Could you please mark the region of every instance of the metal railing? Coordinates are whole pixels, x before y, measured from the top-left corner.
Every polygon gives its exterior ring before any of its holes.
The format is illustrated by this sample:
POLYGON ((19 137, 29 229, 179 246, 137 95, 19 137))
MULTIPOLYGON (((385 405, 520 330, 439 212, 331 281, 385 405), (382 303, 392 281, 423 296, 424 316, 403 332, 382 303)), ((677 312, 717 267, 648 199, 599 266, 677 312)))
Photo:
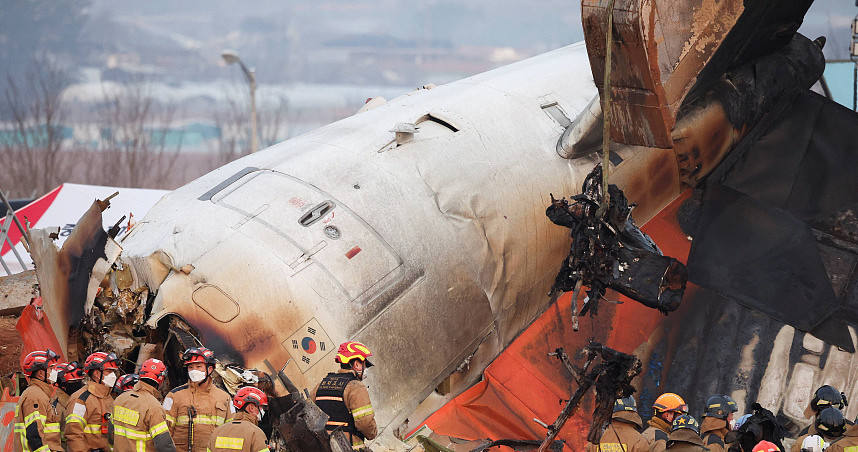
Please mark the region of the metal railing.
MULTIPOLYGON (((19 252, 9 236, 9 233, 12 229, 13 225, 17 228, 21 235, 21 242, 29 254, 29 247, 28 236, 26 230, 17 217, 14 210, 4 194, 0 189, 0 199, 6 207, 7 213, 4 221, 0 227, 0 250, 7 242, 11 250, 23 270, 27 270, 28 268, 19 252)), ((0 256, 0 263, 7 275, 12 275, 12 272, 1 254, 0 256)))

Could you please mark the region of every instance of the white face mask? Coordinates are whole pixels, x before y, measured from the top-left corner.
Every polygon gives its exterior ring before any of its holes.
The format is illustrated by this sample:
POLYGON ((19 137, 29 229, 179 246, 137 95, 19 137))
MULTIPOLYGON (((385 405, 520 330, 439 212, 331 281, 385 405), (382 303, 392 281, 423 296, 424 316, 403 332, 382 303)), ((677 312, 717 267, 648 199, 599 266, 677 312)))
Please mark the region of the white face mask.
POLYGON ((109 373, 105 375, 104 375, 102 379, 102 383, 107 386, 112 388, 116 382, 117 378, 117 377, 116 373, 112 372, 109 373))
POLYGON ((264 415, 265 411, 264 409, 260 408, 258 413, 257 416, 258 421, 262 422, 261 421, 264 415))
POLYGON ((48 381, 53 384, 57 382, 58 374, 58 370, 56 369, 52 369, 49 374, 48 377, 48 381))
POLYGON ((190 370, 189 369, 188 374, 190 380, 196 383, 202 382, 206 377, 206 373, 202 371, 198 370, 190 370))

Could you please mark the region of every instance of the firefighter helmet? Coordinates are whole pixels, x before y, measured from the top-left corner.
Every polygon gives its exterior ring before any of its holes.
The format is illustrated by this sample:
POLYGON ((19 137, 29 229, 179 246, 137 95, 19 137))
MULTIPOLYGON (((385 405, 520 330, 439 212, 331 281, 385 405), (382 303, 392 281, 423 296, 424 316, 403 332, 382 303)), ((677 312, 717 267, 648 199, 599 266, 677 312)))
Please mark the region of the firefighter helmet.
POLYGON ((811 401, 811 408, 817 413, 822 411, 828 407, 834 407, 839 409, 843 409, 847 405, 844 394, 833 387, 829 385, 824 385, 816 390, 811 401))
POLYGON ((239 389, 234 397, 233 402, 234 405, 237 410, 241 410, 249 403, 254 404, 261 409, 267 409, 268 405, 268 398, 266 394, 258 388, 251 386, 247 386, 239 389))
POLYGON ((816 429, 827 437, 839 437, 845 432, 846 426, 846 419, 840 410, 834 407, 828 407, 819 412, 815 421, 816 429))
POLYGON ((349 341, 340 345, 335 360, 337 363, 346 364, 350 363, 353 359, 358 359, 364 362, 367 368, 373 365, 368 359, 371 356, 373 356, 372 352, 362 343, 354 341, 349 341))
POLYGON ((39 370, 44 370, 46 371, 59 360, 59 355, 49 349, 45 351, 34 351, 28 354, 24 359, 22 365, 22 369, 26 376, 30 377, 34 373, 39 370))
POLYGON ((116 382, 112 390, 114 394, 118 395, 130 390, 134 387, 139 380, 140 376, 136 374, 125 374, 120 377, 116 382))
POLYGON ((709 398, 706 405, 706 410, 704 416, 726 420, 731 413, 738 411, 738 407, 735 401, 731 398, 725 395, 716 395, 709 398))
POLYGON ((689 429, 693 431, 699 435, 700 431, 700 426, 696 419, 689 415, 685 414, 681 414, 675 418, 671 426, 671 432, 684 428, 689 429))
POLYGON ((765 441, 761 441, 754 446, 753 452, 780 452, 778 446, 771 442, 763 440, 765 441))
POLYGON ((658 412, 676 411, 685 414, 689 411, 686 403, 679 395, 672 393, 666 393, 659 396, 655 401, 652 407, 658 412))
POLYGON ((166 377, 167 369, 164 363, 158 359, 150 358, 143 363, 138 372, 140 378, 144 378, 149 379, 155 382, 156 386, 161 384, 166 377))
POLYGON ((64 383, 70 383, 70 382, 83 380, 84 374, 77 361, 74 361, 70 363, 61 363, 56 366, 57 372, 57 382, 64 383))
POLYGON ((98 352, 94 352, 85 360, 84 369, 87 372, 95 370, 118 370, 118 356, 114 353, 98 352))
POLYGON ((613 409, 614 413, 622 411, 630 411, 635 412, 637 411, 635 399, 631 396, 624 398, 620 399, 616 399, 613 409))
POLYGON ((194 363, 201 362, 214 367, 216 362, 214 353, 209 349, 205 347, 190 347, 182 355, 182 361, 184 366, 194 363))

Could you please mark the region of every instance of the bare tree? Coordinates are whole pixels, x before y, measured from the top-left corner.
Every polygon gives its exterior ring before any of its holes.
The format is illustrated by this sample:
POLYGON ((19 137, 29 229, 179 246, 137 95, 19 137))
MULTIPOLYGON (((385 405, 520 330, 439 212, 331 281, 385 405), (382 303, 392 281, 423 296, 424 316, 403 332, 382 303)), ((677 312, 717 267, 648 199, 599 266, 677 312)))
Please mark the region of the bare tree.
MULTIPOLYGON (((225 100, 222 108, 214 111, 214 121, 220 132, 216 145, 217 165, 220 166, 250 153, 250 117, 249 96, 237 94, 245 90, 235 87, 225 92, 225 100)), ((289 110, 287 99, 281 96, 271 99, 262 98, 257 114, 258 122, 259 143, 262 148, 270 146, 288 137, 287 115, 289 110)))
POLYGON ((145 81, 137 81, 112 91, 104 89, 105 103, 99 114, 101 130, 99 163, 90 167, 96 172, 88 179, 101 184, 130 187, 165 188, 170 185, 173 170, 181 151, 182 131, 174 127, 176 108, 170 104, 162 105, 151 96, 151 85, 145 81))
POLYGON ((7 74, 4 92, 8 118, 0 124, 0 189, 6 190, 14 197, 41 194, 64 182, 72 171, 70 154, 64 151, 64 133, 69 129, 64 126, 66 112, 62 100, 62 93, 70 83, 69 73, 48 58, 43 57, 34 59, 22 82, 11 74, 7 74))

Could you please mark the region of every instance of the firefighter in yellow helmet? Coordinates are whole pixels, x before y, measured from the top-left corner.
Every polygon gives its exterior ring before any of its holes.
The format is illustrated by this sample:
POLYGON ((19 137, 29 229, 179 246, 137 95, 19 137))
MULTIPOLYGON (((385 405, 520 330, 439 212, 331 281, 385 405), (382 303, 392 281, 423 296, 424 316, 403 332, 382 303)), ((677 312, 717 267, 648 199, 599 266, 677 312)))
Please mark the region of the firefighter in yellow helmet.
POLYGON ((238 389, 233 401, 233 405, 237 411, 234 417, 229 422, 218 427, 213 431, 206 448, 206 452, 268 452, 269 450, 264 432, 257 425, 263 417, 268 404, 267 394, 257 388, 249 386, 238 389))
POLYGON ((648 422, 649 427, 643 432, 643 436, 650 442, 652 452, 663 452, 667 447, 668 436, 671 430, 671 426, 675 418, 683 414, 687 414, 688 408, 684 400, 676 394, 672 393, 665 393, 658 397, 653 404, 654 413, 652 417, 648 422))
POLYGON ((50 401, 54 388, 48 380, 48 376, 60 357, 49 349, 45 351, 35 351, 28 354, 22 364, 23 373, 28 377, 29 386, 21 395, 16 409, 14 429, 14 451, 19 452, 37 452, 62 451, 59 426, 59 416, 53 408, 50 401))
POLYGON ((172 390, 165 398, 163 403, 170 432, 177 449, 182 451, 201 452, 205 451, 211 435, 216 427, 225 423, 232 415, 232 400, 226 392, 213 384, 212 377, 216 363, 214 353, 205 347, 191 347, 183 353, 182 360, 187 370, 189 382, 172 390))
POLYGON ((342 367, 337 373, 329 373, 313 390, 312 399, 330 418, 325 428, 330 433, 337 428, 341 428, 346 437, 350 439, 353 447, 356 451, 365 448, 364 441, 374 439, 377 435, 377 427, 372 406, 367 388, 361 381, 367 368, 373 365, 368 359, 373 353, 362 343, 350 341, 340 345, 335 360, 342 367))

